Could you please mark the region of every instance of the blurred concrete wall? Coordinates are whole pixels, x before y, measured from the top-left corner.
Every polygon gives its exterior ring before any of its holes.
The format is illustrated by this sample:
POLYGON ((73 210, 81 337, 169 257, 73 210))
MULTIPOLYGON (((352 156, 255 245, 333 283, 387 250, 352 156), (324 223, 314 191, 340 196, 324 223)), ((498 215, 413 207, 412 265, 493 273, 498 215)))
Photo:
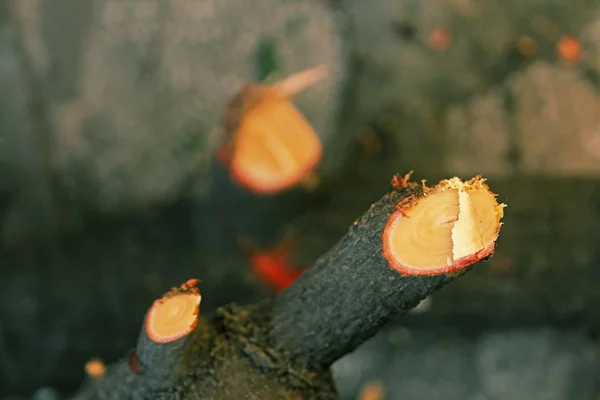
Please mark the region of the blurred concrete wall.
POLYGON ((352 17, 357 35, 356 52, 365 65, 358 79, 359 108, 366 119, 384 113, 381 123, 398 132, 398 165, 425 174, 458 174, 467 176, 480 173, 490 177, 505 177, 520 173, 535 174, 599 174, 600 80, 600 9, 597 1, 546 0, 531 2, 512 0, 431 0, 418 2, 407 0, 343 0, 352 17), (565 62, 557 48, 563 39, 571 36, 575 37, 581 47, 581 56, 573 62, 565 62))
POLYGON ((329 80, 298 97, 298 103, 321 136, 326 150, 323 170, 335 172, 350 140, 365 131, 367 125, 384 119, 397 136, 398 170, 415 169, 422 173, 509 175, 517 173, 552 174, 597 174, 600 170, 600 12, 596 0, 544 0, 533 3, 514 0, 432 0, 417 2, 406 0, 255 0, 247 4, 230 0, 8 0, 0 3, 0 211, 2 235, 6 240, 83 223, 88 212, 109 213, 134 210, 196 194, 205 186, 210 156, 219 141, 216 131, 226 100, 244 84, 260 78, 266 62, 277 77, 321 63, 330 66, 329 80), (582 46, 582 57, 575 63, 563 62, 556 48, 563 35, 574 35, 582 46), (528 39, 529 49, 518 46, 528 39))
POLYGON ((216 132, 225 103, 242 85, 260 79, 260 57, 270 58, 272 74, 279 76, 324 63, 330 70, 330 79, 298 97, 298 103, 326 142, 333 131, 345 75, 346 55, 335 14, 323 4, 313 1, 258 0, 247 6, 232 0, 11 0, 2 3, 2 19, 0 23, 0 159, 4 165, 0 186, 6 199, 0 210, 6 219, 2 227, 5 237, 38 230, 42 224, 23 220, 32 210, 45 206, 50 223, 66 225, 83 222, 86 210, 108 213, 130 210, 177 199, 203 186, 211 153, 219 142, 216 132))

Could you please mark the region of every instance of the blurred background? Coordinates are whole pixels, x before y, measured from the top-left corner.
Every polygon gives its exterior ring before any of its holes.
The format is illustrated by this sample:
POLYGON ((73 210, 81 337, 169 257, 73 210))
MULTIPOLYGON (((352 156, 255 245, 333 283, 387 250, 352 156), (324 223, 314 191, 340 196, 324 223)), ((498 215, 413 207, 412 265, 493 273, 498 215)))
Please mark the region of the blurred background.
POLYGON ((329 0, 2 0, 0 12, 0 399, 67 399, 84 380, 84 363, 97 356, 109 364, 124 355, 135 343, 145 311, 156 297, 191 277, 200 278, 204 314, 227 302, 249 303, 278 291, 282 282, 265 273, 258 255, 279 266, 280 275, 306 267, 335 243, 355 219, 388 190, 392 174, 414 171, 414 179, 468 178, 482 173, 507 208, 495 256, 427 300, 333 367, 342 399, 351 400, 369 383, 381 384, 385 399, 422 400, 600 400, 600 46, 600 4, 595 0, 329 0), (224 141, 219 129, 227 101, 246 84, 270 77, 279 78, 318 65, 328 66, 327 78, 296 96, 295 103, 320 137, 324 154, 310 183, 270 196, 253 194, 231 179, 226 166, 214 156, 224 141))

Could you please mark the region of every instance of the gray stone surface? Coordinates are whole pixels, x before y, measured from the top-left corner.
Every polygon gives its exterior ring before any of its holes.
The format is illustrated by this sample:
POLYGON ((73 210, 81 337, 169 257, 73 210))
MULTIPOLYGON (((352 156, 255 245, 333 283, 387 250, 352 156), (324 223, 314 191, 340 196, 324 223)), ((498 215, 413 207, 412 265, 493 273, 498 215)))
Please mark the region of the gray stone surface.
POLYGON ((600 10, 596 11, 594 21, 587 25, 582 31, 581 39, 584 46, 584 53, 583 57, 584 61, 596 74, 600 75, 600 10))
POLYGON ((546 61, 535 61, 483 94, 474 96, 467 102, 449 107, 446 113, 447 151, 444 169, 447 173, 465 175, 482 174, 489 178, 505 178, 517 173, 546 176, 597 176, 600 172, 600 97, 594 83, 582 73, 586 64, 580 68, 564 65, 554 65, 546 61))
POLYGON ((469 97, 478 91, 485 89, 521 65, 513 58, 517 40, 520 36, 529 35, 537 41, 539 47, 537 55, 548 57, 555 56, 555 45, 561 35, 568 33, 578 35, 583 27, 592 25, 598 5, 594 0, 580 0, 568 3, 561 0, 543 0, 533 3, 514 0, 495 0, 483 2, 468 0, 432 0, 423 2, 378 0, 368 2, 361 0, 343 0, 342 4, 347 9, 352 21, 357 52, 363 63, 363 72, 360 77, 362 105, 360 109, 369 116, 386 106, 401 104, 405 107, 413 103, 418 107, 424 100, 440 105, 451 104, 469 97), (450 42, 446 49, 437 50, 431 43, 431 35, 438 28, 446 29, 450 36, 450 42))
MULTIPOLYGON (((584 44, 584 60, 571 68, 571 74, 580 75, 578 85, 587 85, 580 80, 589 79, 589 65, 598 65, 596 43, 598 2, 591 0, 568 2, 557 0, 530 2, 496 0, 480 2, 470 0, 390 1, 340 0, 351 17, 357 54, 360 60, 360 73, 357 78, 357 109, 363 119, 371 120, 381 113, 382 124, 399 137, 397 163, 400 169, 414 169, 428 175, 447 173, 448 166, 463 173, 464 166, 459 165, 465 158, 465 150, 453 156, 452 136, 465 117, 457 108, 476 113, 496 102, 491 92, 479 99, 472 98, 486 91, 502 89, 508 78, 536 59, 551 63, 558 62, 556 44, 564 34, 580 35, 584 44), (530 56, 521 55, 517 48, 518 39, 526 36, 535 42, 535 52, 530 56), (446 48, 435 47, 432 38, 441 31, 447 33, 449 40, 446 48), (449 106, 452 112, 450 126, 445 119, 449 106)), ((485 116, 509 125, 495 129, 497 133, 512 132, 512 121, 501 116, 511 106, 500 95, 500 109, 485 116)), ((565 82, 565 72, 557 68, 542 80, 547 91, 562 92, 565 88, 554 84, 554 76, 565 82)), ((493 172, 511 173, 513 168, 505 161, 493 156, 498 165, 493 172)), ((481 162, 469 167, 469 174, 490 171, 489 163, 481 162)), ((538 108, 523 109, 527 118, 547 120, 548 115, 540 115, 538 108)), ((469 142, 479 134, 475 130, 461 134, 460 143, 469 142)), ((498 138, 492 143, 504 149, 514 138, 498 138)), ((574 125, 576 116, 573 112, 561 121, 564 125, 574 125)), ((561 106, 570 107, 568 98, 561 106)), ((516 140, 530 140, 524 136, 516 140)), ((489 158, 482 154, 480 160, 489 158)))
POLYGON ((342 400, 352 400, 363 384, 375 381, 382 382, 387 393, 386 400, 400 399, 405 400, 553 400, 596 399, 600 397, 600 353, 597 345, 579 333, 541 329, 487 332, 466 336, 451 332, 411 331, 404 328, 391 328, 382 332, 363 346, 334 365, 334 370, 342 400))

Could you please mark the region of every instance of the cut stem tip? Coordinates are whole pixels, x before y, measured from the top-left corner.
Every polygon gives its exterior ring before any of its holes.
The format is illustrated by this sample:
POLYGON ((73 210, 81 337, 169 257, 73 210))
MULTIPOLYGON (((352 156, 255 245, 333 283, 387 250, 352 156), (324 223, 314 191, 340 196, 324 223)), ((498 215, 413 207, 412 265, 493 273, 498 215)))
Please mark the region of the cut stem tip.
POLYGON ((88 376, 93 377, 91 378, 96 378, 100 377, 104 375, 106 371, 106 367, 103 361, 99 359, 95 358, 90 360, 85 364, 84 368, 88 376))
POLYGON ((199 316, 199 307, 201 300, 201 296, 196 286, 197 280, 191 279, 178 288, 174 288, 163 296, 162 298, 155 301, 146 316, 146 333, 151 340, 158 343, 167 343, 172 342, 185 336, 191 332, 196 327, 199 316))
POLYGON ((441 182, 433 188, 424 186, 421 194, 410 196, 398 204, 396 211, 391 214, 383 234, 384 254, 392 268, 409 275, 435 275, 457 271, 467 267, 487 257, 493 253, 501 225, 505 205, 497 203, 496 196, 490 191, 483 178, 478 176, 466 182, 455 177, 441 182))

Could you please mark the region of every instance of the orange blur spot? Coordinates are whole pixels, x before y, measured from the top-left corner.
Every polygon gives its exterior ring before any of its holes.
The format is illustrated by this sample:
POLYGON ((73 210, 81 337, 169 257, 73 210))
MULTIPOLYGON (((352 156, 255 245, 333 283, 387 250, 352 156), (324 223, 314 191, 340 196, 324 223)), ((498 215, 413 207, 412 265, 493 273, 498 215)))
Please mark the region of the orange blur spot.
POLYGON ((582 56, 582 47, 580 43, 575 36, 571 35, 564 35, 557 44, 557 48, 558 54, 561 60, 567 63, 575 63, 579 62, 582 56))
POLYGON ((97 359, 92 359, 85 364, 84 368, 87 374, 91 377, 92 377, 96 378, 104 375, 106 371, 106 367, 105 365, 101 360, 97 359))
POLYGON ((430 47, 437 51, 443 52, 443 51, 447 50, 451 43, 452 39, 452 33, 446 28, 441 27, 435 29, 429 34, 428 39, 428 43, 430 47))
POLYGON ((260 102, 246 112, 241 121, 235 136, 235 142, 230 165, 232 176, 240 183, 256 193, 265 194, 277 193, 295 186, 307 178, 320 161, 322 154, 322 148, 320 140, 310 124, 298 110, 289 98, 281 96, 274 91, 267 90, 260 102))
POLYGON ((384 390, 383 384, 378 382, 371 382, 373 383, 368 383, 364 385, 357 399, 358 400, 383 400, 385 395, 384 390))
POLYGON ((250 263, 254 273, 260 277, 265 282, 274 288, 279 291, 285 289, 290 285, 302 274, 302 270, 296 268, 292 265, 290 260, 294 250, 293 242, 289 241, 273 249, 256 253, 250 256, 250 263))

